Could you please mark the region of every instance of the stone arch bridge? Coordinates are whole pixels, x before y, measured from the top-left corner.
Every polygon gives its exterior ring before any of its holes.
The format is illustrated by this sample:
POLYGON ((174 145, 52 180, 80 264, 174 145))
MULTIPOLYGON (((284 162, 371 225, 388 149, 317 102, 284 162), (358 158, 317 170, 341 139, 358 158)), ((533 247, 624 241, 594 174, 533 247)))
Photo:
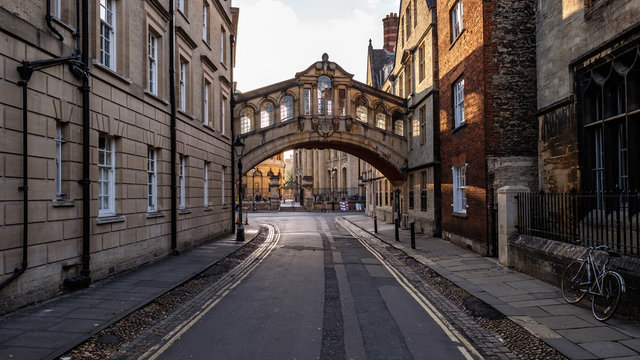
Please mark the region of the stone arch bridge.
POLYGON ((405 182, 408 146, 407 142, 406 103, 404 99, 354 80, 353 75, 348 73, 324 54, 322 59, 303 71, 296 74, 294 78, 244 93, 236 94, 234 110, 234 130, 246 145, 242 160, 244 169, 251 169, 264 160, 285 150, 302 148, 335 149, 357 156, 377 168, 389 181, 398 186, 405 182))

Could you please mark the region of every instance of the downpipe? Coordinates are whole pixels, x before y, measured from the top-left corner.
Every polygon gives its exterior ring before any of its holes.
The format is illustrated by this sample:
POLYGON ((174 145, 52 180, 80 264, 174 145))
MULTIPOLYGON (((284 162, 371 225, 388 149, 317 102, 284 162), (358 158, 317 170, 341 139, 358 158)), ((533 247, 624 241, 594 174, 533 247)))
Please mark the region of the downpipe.
POLYGON ((176 154, 177 150, 176 117, 176 104, 175 81, 175 28, 174 19, 175 15, 174 6, 174 0, 169 0, 169 10, 170 14, 169 29, 169 76, 170 98, 170 161, 171 165, 170 172, 170 186, 171 226, 171 253, 178 256, 177 243, 177 205, 176 154))
POLYGON ((231 206, 231 234, 236 233, 236 211, 235 188, 235 165, 236 167, 235 152, 233 146, 233 142, 235 138, 235 130, 234 121, 235 96, 233 84, 234 54, 235 38, 232 33, 230 36, 230 63, 231 93, 229 98, 230 104, 230 109, 231 121, 230 125, 231 137, 230 151, 231 159, 231 206))

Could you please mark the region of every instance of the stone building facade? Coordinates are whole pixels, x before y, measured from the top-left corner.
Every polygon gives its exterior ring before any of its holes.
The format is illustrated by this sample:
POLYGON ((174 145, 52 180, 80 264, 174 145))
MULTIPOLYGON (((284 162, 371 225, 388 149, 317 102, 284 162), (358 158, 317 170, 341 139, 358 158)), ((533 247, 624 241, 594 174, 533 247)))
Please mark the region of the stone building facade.
POLYGON ((540 186, 543 190, 551 192, 567 192, 573 190, 601 193, 611 191, 634 192, 640 190, 640 162, 637 158, 640 130, 640 2, 629 0, 556 1, 544 1, 537 10, 536 44, 537 48, 537 109, 539 132, 538 154, 539 158, 540 186))
POLYGON ((482 254, 497 255, 497 220, 496 189, 506 185, 522 185, 535 190, 537 186, 535 99, 536 92, 535 81, 535 0, 501 0, 488 2, 477 0, 451 0, 437 2, 440 155, 442 172, 441 199, 443 238, 482 254))
POLYGON ((49 23, 45 1, 18 1, 0 0, 0 121, 0 281, 5 281, 0 292, 0 311, 4 312, 57 294, 64 289, 94 281, 201 243, 215 236, 232 231, 231 117, 229 100, 232 93, 233 42, 239 12, 226 0, 180 1, 180 7, 170 12, 168 0, 125 1, 121 0, 89 1, 88 16, 77 23, 74 2, 51 0, 49 23), (172 96, 175 91, 175 154, 172 150, 172 96), (170 88, 170 58, 175 58, 175 89, 170 88), (88 107, 83 105, 83 81, 88 87, 88 107), (175 26, 175 42, 170 44, 172 13, 175 26), (175 170, 175 192, 171 187, 173 166, 175 170), (89 33, 84 32, 81 25, 86 18, 89 33), (26 108, 27 128, 21 122, 26 108), (85 184, 90 197, 82 199, 85 184), (83 161, 83 149, 86 144, 88 158, 83 161), (85 217, 84 199, 90 212, 85 217), (27 93, 24 103, 21 88, 27 93))
MULTIPOLYGON (((272 157, 267 159, 247 172, 243 177, 242 181, 243 185, 243 195, 245 200, 262 201, 269 201, 271 197, 270 185, 271 186, 273 177, 278 177, 278 183, 281 188, 284 181, 285 165, 282 152, 272 157)), ((283 194, 281 190, 279 194, 283 194)))

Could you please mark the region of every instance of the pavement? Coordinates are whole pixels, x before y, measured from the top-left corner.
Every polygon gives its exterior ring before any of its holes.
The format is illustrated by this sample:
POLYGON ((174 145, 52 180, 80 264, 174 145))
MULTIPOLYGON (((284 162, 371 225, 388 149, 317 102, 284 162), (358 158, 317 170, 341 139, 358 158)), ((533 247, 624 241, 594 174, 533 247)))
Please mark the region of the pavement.
MULTIPOLYGON (((102 330, 152 301, 161 295, 185 282, 235 251, 245 243, 235 242, 235 233, 222 236, 196 248, 184 252, 177 256, 169 256, 155 262, 95 283, 85 289, 65 294, 39 304, 27 307, 6 316, 0 320, 0 359, 28 360, 45 359, 55 359, 102 330)), ((258 224, 244 225, 247 242, 257 234, 259 229, 258 224)))
POLYGON ((364 215, 352 215, 344 214, 345 219, 389 244, 403 251, 479 299, 490 305, 566 356, 571 359, 640 359, 640 323, 615 316, 605 322, 596 321, 590 309, 590 302, 588 298, 582 300, 582 306, 571 305, 564 301, 559 288, 524 274, 500 265, 495 258, 483 257, 469 250, 459 247, 439 238, 416 234, 416 249, 410 249, 410 230, 400 229, 399 234, 400 241, 396 243, 394 225, 378 221, 378 233, 374 234, 374 219, 364 215))

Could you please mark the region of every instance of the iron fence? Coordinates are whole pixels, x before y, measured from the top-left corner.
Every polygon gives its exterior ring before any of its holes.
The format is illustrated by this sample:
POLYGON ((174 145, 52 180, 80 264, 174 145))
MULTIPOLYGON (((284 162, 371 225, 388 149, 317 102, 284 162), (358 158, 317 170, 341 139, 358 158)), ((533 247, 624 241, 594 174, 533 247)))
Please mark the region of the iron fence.
POLYGON ((314 201, 324 201, 337 202, 341 201, 360 202, 365 202, 366 198, 365 192, 362 187, 356 187, 352 188, 333 189, 327 188, 318 188, 313 190, 314 201))
POLYGON ((640 256, 640 193, 602 192, 585 192, 553 193, 538 192, 517 194, 518 210, 517 216, 519 233, 531 235, 564 242, 574 243, 578 241, 585 246, 606 245, 626 255, 640 256))

